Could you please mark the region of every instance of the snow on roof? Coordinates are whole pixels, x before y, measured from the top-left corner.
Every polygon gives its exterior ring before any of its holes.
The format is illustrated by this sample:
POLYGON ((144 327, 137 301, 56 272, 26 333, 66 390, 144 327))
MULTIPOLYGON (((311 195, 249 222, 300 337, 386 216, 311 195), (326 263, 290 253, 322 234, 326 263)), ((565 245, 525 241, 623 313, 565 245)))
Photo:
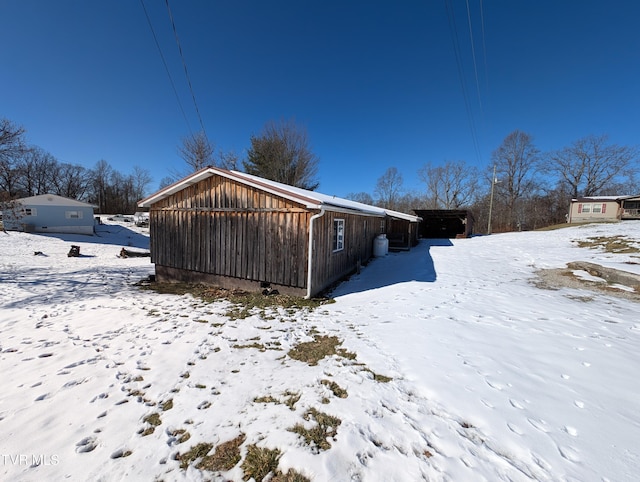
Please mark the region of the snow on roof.
POLYGON ((52 194, 46 194, 42 195, 38 195, 15 200, 23 205, 40 206, 51 206, 84 207, 94 207, 91 204, 60 196, 52 194))
POLYGON ((419 217, 358 202, 295 187, 238 171, 233 171, 212 167, 208 167, 189 176, 144 199, 137 204, 141 207, 149 207, 154 203, 167 197, 172 194, 211 176, 216 174, 271 193, 304 205, 309 209, 344 210, 360 212, 376 216, 388 216, 415 222, 420 221, 419 217))
POLYGON ((640 197, 640 195, 625 195, 621 196, 584 196, 576 198, 572 198, 572 202, 585 201, 618 201, 630 199, 640 197))

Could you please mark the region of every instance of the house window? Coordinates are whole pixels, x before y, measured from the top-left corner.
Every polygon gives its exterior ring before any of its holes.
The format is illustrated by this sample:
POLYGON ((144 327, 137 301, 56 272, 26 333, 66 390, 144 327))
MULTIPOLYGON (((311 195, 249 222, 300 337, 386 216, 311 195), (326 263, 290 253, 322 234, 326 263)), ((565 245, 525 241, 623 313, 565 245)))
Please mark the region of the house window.
POLYGON ((602 204, 596 204, 598 203, 594 204, 593 205, 593 209, 592 211, 595 215, 595 213, 599 213, 598 214, 602 212, 602 204))
POLYGON ((334 219, 333 232, 333 252, 344 250, 344 219, 334 219))
POLYGON ((36 216, 37 214, 37 212, 35 208, 24 208, 24 215, 27 216, 36 216))
POLYGON ((582 213, 590 213, 591 211, 591 204, 582 204, 582 213))
POLYGON ((82 219, 82 212, 80 211, 66 211, 65 214, 66 219, 82 219))

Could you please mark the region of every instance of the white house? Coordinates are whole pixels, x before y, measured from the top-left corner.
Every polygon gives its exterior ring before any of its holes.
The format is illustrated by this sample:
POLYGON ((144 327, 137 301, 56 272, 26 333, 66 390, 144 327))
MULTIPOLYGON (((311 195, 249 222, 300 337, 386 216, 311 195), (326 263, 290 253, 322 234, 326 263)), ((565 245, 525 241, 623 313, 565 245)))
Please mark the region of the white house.
POLYGON ((5 229, 28 232, 55 233, 68 233, 92 235, 94 231, 93 205, 53 194, 45 194, 15 200, 3 207, 3 221, 5 229))

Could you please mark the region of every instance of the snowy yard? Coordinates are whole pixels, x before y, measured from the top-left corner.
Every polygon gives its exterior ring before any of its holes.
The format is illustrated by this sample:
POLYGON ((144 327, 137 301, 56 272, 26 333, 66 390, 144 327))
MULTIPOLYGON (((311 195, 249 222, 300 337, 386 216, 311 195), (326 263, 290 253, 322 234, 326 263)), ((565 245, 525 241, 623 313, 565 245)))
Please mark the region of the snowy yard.
POLYGON ((640 287, 611 285, 589 273, 569 270, 549 278, 569 286, 544 286, 538 270, 558 270, 575 261, 586 261, 640 275, 640 222, 573 227, 547 232, 526 232, 456 240, 423 241, 414 250, 378 258, 332 292, 335 302, 311 310, 258 310, 250 317, 233 319, 228 302, 207 303, 197 298, 145 291, 134 285, 154 272, 148 258, 118 258, 121 248, 147 250, 149 241, 143 229, 114 222, 99 228, 99 236, 0 234, 0 373, 0 480, 243 480, 251 473, 248 461, 254 449, 270 449, 282 480, 345 481, 491 481, 502 480, 633 481, 640 472, 640 287), (304 343, 331 339, 340 341, 337 353, 310 364, 291 356, 304 343), (203 464, 224 442, 237 441, 238 462, 223 470, 211 471, 203 464), (326 429, 323 443, 307 442, 303 436, 315 428, 326 429), (628 249, 606 249, 604 240, 615 237, 628 249), (66 257, 71 244, 80 246, 81 257, 66 257))

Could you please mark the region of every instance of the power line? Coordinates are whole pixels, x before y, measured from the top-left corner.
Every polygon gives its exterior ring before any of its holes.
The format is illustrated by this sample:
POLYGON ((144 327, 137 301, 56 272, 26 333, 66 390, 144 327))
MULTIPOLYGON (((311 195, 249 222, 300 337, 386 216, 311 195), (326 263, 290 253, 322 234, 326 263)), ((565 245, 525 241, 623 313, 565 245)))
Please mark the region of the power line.
POLYGON ((187 81, 194 105, 199 121, 202 130, 204 134, 208 141, 205 128, 200 113, 188 71, 187 66, 178 37, 177 31, 173 17, 171 11, 168 0, 165 0, 169 16, 173 30, 176 43, 178 47, 184 70, 187 81))
POLYGON ((169 79, 177 101, 190 133, 193 132, 183 107, 174 82, 162 51, 149 16, 145 5, 144 0, 140 0, 143 9, 154 40, 169 79))
POLYGON ((487 55, 485 37, 484 21, 483 0, 480 0, 480 15, 481 25, 482 41, 483 57, 484 63, 485 81, 486 93, 489 94, 489 79, 488 74, 487 55))
POLYGON ((470 103, 463 70, 459 44, 457 26, 455 20, 455 14, 449 0, 445 0, 445 5, 449 22, 450 31, 452 36, 452 39, 458 72, 466 110, 470 126, 472 138, 478 161, 481 161, 481 157, 474 120, 472 114, 470 103))
POLYGON ((472 56, 476 85, 479 106, 482 114, 482 104, 480 91, 480 87, 478 77, 478 72, 476 60, 474 41, 469 3, 469 0, 466 0, 467 14, 468 23, 472 56))

